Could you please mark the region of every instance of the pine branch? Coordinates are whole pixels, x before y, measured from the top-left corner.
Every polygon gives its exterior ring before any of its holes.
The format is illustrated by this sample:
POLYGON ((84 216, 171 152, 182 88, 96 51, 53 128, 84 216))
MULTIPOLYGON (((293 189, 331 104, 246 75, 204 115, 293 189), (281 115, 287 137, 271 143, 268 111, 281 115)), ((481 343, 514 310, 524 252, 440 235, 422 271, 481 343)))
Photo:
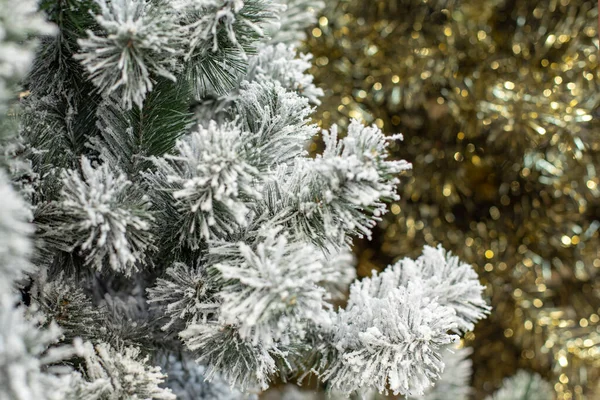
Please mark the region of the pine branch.
MULTIPOLYGON (((85 101, 81 101, 74 92, 65 92, 60 94, 55 94, 42 97, 34 95, 25 101, 22 116, 22 128, 20 133, 26 146, 26 155, 32 163, 32 170, 43 178, 56 176, 59 168, 76 168, 79 163, 78 159, 80 155, 88 153, 85 143, 95 136, 97 131, 95 117, 98 98, 93 96, 85 101)), ((53 200, 60 186, 55 179, 49 179, 42 183, 42 189, 46 194, 40 200, 53 200)))
POLYGON ((39 97, 59 94, 66 91, 75 93, 82 96, 89 96, 93 87, 85 78, 82 66, 72 57, 78 50, 77 40, 85 35, 86 30, 98 28, 91 12, 97 10, 93 0, 41 0, 40 5, 40 10, 44 11, 50 21, 58 27, 58 34, 43 39, 26 81, 28 88, 39 97))
POLYGON ((337 352, 336 361, 325 369, 321 376, 326 381, 330 381, 331 389, 339 390, 346 395, 372 387, 381 392, 407 395, 422 394, 440 375, 443 370, 443 365, 439 353, 441 346, 458 341, 458 337, 447 332, 455 327, 453 310, 438 303, 431 298, 422 296, 420 285, 409 283, 407 287, 398 287, 378 296, 372 292, 372 282, 381 279, 375 274, 372 279, 367 279, 353 284, 350 293, 349 303, 345 310, 339 312, 338 320, 333 325, 333 341, 337 352))
POLYGON ((32 253, 32 245, 30 242, 30 236, 33 232, 33 227, 29 223, 31 219, 31 212, 23 201, 13 189, 5 174, 0 169, 0 194, 3 204, 0 210, 0 293, 9 293, 14 290, 14 284, 24 278, 25 274, 33 272, 33 267, 29 259, 32 253))
POLYGON ((277 371, 275 357, 280 354, 284 356, 278 348, 269 348, 260 344, 254 345, 240 338, 235 328, 213 322, 199 324, 192 324, 185 330, 179 334, 186 346, 196 357, 196 362, 208 366, 206 373, 206 379, 210 381, 219 375, 244 391, 255 388, 266 389, 271 378, 277 371))
POLYGON ((101 29, 98 35, 91 30, 87 30, 88 38, 77 40, 81 50, 74 58, 80 61, 90 75, 92 81, 104 95, 117 93, 125 109, 131 109, 133 104, 141 108, 147 95, 154 88, 154 79, 162 77, 175 81, 179 66, 177 56, 181 51, 179 42, 181 38, 175 11, 166 7, 154 8, 152 4, 144 1, 120 0, 95 0, 100 12, 96 20, 101 29))
POLYGON ((112 399, 131 398, 166 400, 173 400, 177 397, 169 390, 159 386, 167 377, 160 371, 160 367, 148 366, 148 357, 142 358, 139 349, 132 347, 127 347, 116 349, 105 343, 101 343, 94 346, 88 342, 84 344, 83 356, 85 360, 83 376, 72 384, 71 392, 68 398, 69 400, 84 399, 112 399))
POLYGON ((137 271, 154 248, 153 235, 150 231, 154 221, 147 197, 118 170, 113 172, 107 163, 94 168, 88 159, 82 157, 81 172, 70 170, 63 170, 61 177, 63 186, 59 200, 51 203, 45 213, 38 217, 44 222, 44 226, 38 225, 41 230, 40 236, 60 250, 69 252, 75 250, 85 256, 85 263, 100 272, 106 265, 113 271, 129 275, 137 271))
POLYGON ((0 353, 0 398, 8 400, 33 399, 48 400, 58 400, 64 398, 71 382, 70 369, 54 365, 69 359, 78 352, 78 349, 70 346, 52 346, 59 341, 61 333, 60 329, 52 323, 43 328, 44 319, 42 315, 33 311, 28 311, 23 307, 15 307, 15 300, 6 293, 1 293, 0 298, 0 343, 5 344, 0 353))
POLYGON ((371 230, 387 210, 386 202, 398 199, 395 186, 399 183, 398 174, 413 167, 404 160, 393 161, 387 160, 388 154, 387 148, 390 140, 400 139, 401 136, 386 137, 376 126, 366 127, 354 119, 349 127, 347 136, 339 141, 336 125, 330 132, 324 131, 325 151, 314 160, 298 159, 289 182, 290 201, 295 211, 292 227, 297 234, 320 245, 328 243, 339 246, 348 241, 350 234, 370 238, 371 230))
POLYGON ((0 24, 2 31, 0 38, 0 116, 4 117, 9 101, 17 99, 15 86, 26 74, 34 57, 34 51, 37 46, 37 41, 31 39, 37 36, 50 35, 55 33, 55 27, 46 22, 42 14, 38 12, 36 0, 25 0, 14 4, 9 0, 0 0, 0 24))
POLYGON ((444 370, 439 380, 421 396, 410 397, 409 400, 444 400, 448 399, 459 400, 468 400, 472 391, 469 385, 472 373, 472 361, 468 358, 472 352, 472 348, 458 348, 455 346, 447 346, 442 355, 442 360, 444 364, 444 370))
POLYGON ((276 81, 284 88, 289 91, 293 91, 306 98, 313 104, 317 105, 321 104, 319 98, 324 95, 323 90, 315 86, 313 82, 313 76, 305 72, 311 67, 312 54, 298 54, 293 46, 287 46, 280 42, 280 44, 262 47, 257 55, 251 58, 247 73, 244 79, 253 82, 276 81))
POLYGON ((277 1, 285 6, 285 10, 280 13, 280 17, 278 23, 267 29, 271 42, 276 43, 296 43, 306 39, 306 29, 315 25, 316 18, 321 12, 325 6, 325 2, 320 0, 279 0, 277 1))
POLYGON ((480 284, 476 273, 470 265, 460 263, 459 259, 450 253, 446 253, 442 247, 434 248, 425 245, 422 255, 416 261, 406 258, 399 261, 382 273, 381 287, 376 290, 380 292, 385 292, 396 286, 405 285, 409 282, 419 280, 423 288, 423 295, 436 299, 439 303, 454 309, 456 316, 455 321, 458 332, 465 332, 473 329, 474 323, 486 316, 490 309, 482 298, 482 293, 485 287, 480 284))
POLYGON ((236 326, 240 336, 255 345, 261 343, 268 346, 278 343, 288 345, 292 340, 290 333, 295 337, 303 337, 306 324, 310 321, 319 324, 329 319, 323 308, 325 292, 318 284, 324 279, 322 272, 324 260, 319 250, 308 247, 303 243, 290 243, 284 234, 274 230, 267 233, 264 239, 255 245, 255 250, 242 243, 239 244, 239 263, 227 261, 214 265, 225 282, 219 294, 223 302, 220 308, 219 319, 228 325, 236 326))
POLYGON ((274 3, 264 0, 210 0, 199 2, 187 0, 179 0, 176 5, 181 11, 182 21, 185 31, 185 35, 190 38, 189 47, 185 58, 189 66, 186 71, 187 79, 195 85, 197 98, 202 98, 212 92, 222 95, 226 93, 234 87, 239 77, 246 72, 248 55, 256 52, 256 42, 265 36, 261 26, 267 22, 276 18, 277 13, 280 8, 274 3))
POLYGON ((316 126, 309 123, 309 116, 312 111, 308 106, 308 100, 292 92, 286 90, 277 82, 266 81, 261 83, 256 82, 242 83, 239 97, 234 102, 235 114, 240 116, 243 129, 249 132, 249 147, 252 164, 262 172, 271 171, 283 165, 292 165, 296 159, 305 155, 307 143, 317 132, 316 126))
POLYGON ((154 308, 158 309, 168 322, 162 326, 162 330, 181 332, 188 324, 204 322, 214 318, 217 314, 220 305, 217 296, 217 288, 211 280, 204 265, 192 269, 183 263, 176 263, 166 270, 166 277, 158 279, 154 287, 147 289, 149 297, 148 301, 154 308))
POLYGON ((240 129, 232 123, 218 126, 213 122, 207 128, 199 127, 197 131, 177 142, 175 154, 153 159, 156 170, 145 175, 148 183, 158 189, 153 200, 164 216, 160 219, 169 223, 167 240, 173 240, 169 236, 174 233, 180 244, 184 244, 192 249, 199 249, 203 240, 222 237, 233 232, 237 226, 245 226, 248 209, 244 203, 259 195, 253 184, 258 172, 250 162, 248 152, 247 139, 240 129))
POLYGON ((155 91, 150 93, 141 108, 124 109, 113 96, 106 98, 100 106, 97 112, 100 134, 99 138, 91 138, 91 147, 98 152, 105 161, 111 165, 119 166, 130 178, 135 179, 137 174, 153 166, 148 158, 161 156, 172 151, 177 140, 187 133, 192 124, 192 116, 189 112, 190 95, 189 89, 185 84, 159 80, 155 86, 155 91))

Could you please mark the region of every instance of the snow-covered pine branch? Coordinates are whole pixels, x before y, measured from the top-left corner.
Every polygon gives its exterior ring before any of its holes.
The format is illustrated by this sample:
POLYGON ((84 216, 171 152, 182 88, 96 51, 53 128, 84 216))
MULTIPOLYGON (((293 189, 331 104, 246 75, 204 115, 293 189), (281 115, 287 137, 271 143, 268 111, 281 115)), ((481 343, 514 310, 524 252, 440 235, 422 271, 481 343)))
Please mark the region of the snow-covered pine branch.
POLYGON ((315 86, 313 82, 313 76, 305 72, 311 67, 312 54, 298 54, 293 46, 280 43, 279 44, 266 46, 262 47, 256 56, 250 59, 248 70, 245 77, 246 80, 259 82, 269 80, 277 81, 282 87, 288 90, 297 92, 302 96, 307 98, 310 103, 317 105, 321 103, 319 99, 324 93, 322 89, 315 86))
POLYGON ((163 330, 175 330, 180 333, 189 323, 204 322, 216 314, 219 308, 220 300, 216 297, 217 287, 211 279, 204 265, 189 268, 185 263, 177 262, 167 269, 165 278, 159 278, 154 287, 148 289, 148 301, 152 307, 156 308, 166 321, 162 327, 163 330))
POLYGON ((153 89, 153 81, 159 76, 176 81, 175 73, 180 66, 177 57, 180 47, 181 34, 174 10, 156 7, 150 2, 139 0, 94 0, 101 11, 95 18, 102 31, 97 35, 92 30, 88 30, 88 38, 79 40, 80 53, 75 56, 88 71, 93 82, 105 95, 117 91, 125 108, 131 108, 135 103, 140 109, 147 94, 153 89))
POLYGON ((28 310, 22 306, 16 307, 14 297, 5 292, 1 292, 0 300, 0 400, 32 400, 36 399, 45 400, 58 400, 63 399, 71 383, 70 368, 61 367, 57 364, 70 358, 77 354, 78 350, 71 346, 55 346, 61 336, 61 329, 54 323, 43 326, 46 321, 42 314, 33 310, 28 310))
POLYGON ((338 140, 338 130, 335 125, 330 132, 324 131, 325 151, 314 159, 298 159, 290 186, 294 205, 299 211, 294 217, 293 229, 309 241, 331 242, 339 246, 347 241, 351 235, 371 237, 371 230, 387 210, 387 202, 398 199, 395 186, 399 183, 398 174, 411 168, 411 164, 403 160, 388 160, 387 148, 390 140, 401 139, 401 135, 386 137, 377 126, 366 127, 354 119, 349 126, 347 136, 338 140))
MULTIPOLYGON (((257 54, 249 57, 248 61, 249 65, 244 74, 237 78, 239 86, 224 95, 205 98, 196 108, 196 112, 200 121, 206 118, 221 120, 231 111, 231 107, 237 103, 237 109, 232 112, 235 117, 244 117, 247 105, 265 110, 258 114, 254 110, 253 114, 258 115, 265 114, 270 108, 275 117, 280 115, 276 111, 283 106, 276 104, 293 99, 292 94, 288 94, 285 98, 277 102, 268 98, 257 104, 252 101, 276 90, 281 91, 279 86, 287 91, 295 92, 303 98, 308 99, 311 104, 320 104, 319 98, 323 96, 323 90, 315 86, 313 82, 313 76, 306 72, 310 67, 311 54, 298 53, 294 45, 277 44, 260 46, 257 54), (270 86, 275 85, 275 90, 270 86)), ((298 111, 305 117, 312 112, 304 105, 294 107, 303 109, 298 111)), ((309 137, 316 134, 316 129, 309 137)))
MULTIPOLYGON (((44 277, 37 276, 36 288, 32 288, 32 302, 47 317, 59 323, 62 329, 62 340, 68 342, 78 337, 87 340, 100 338, 105 332, 99 323, 101 321, 102 326, 106 326, 106 315, 105 310, 94 306, 91 300, 73 278, 65 278, 65 273, 60 273, 53 281, 47 282, 44 277)), ((47 271, 39 273, 45 275, 47 271)))
POLYGON ((179 10, 184 36, 187 38, 185 60, 188 65, 185 72, 187 79, 194 83, 196 96, 201 98, 210 93, 224 94, 234 88, 238 78, 244 74, 248 64, 248 56, 256 52, 258 41, 265 38, 263 27, 275 20, 282 8, 279 4, 266 0, 173 0, 174 7, 179 10))
POLYGON ((280 13, 280 17, 277 23, 266 28, 272 43, 295 43, 306 38, 305 30, 316 23, 316 18, 325 6, 325 2, 320 0, 278 0, 278 2, 284 5, 285 9, 280 13))
POLYGON ((471 266, 460 262, 459 258, 445 251, 441 246, 436 248, 425 246, 422 255, 415 260, 406 258, 399 261, 384 271, 381 275, 381 279, 376 282, 381 285, 377 290, 381 293, 387 292, 395 287, 405 285, 409 282, 419 281, 423 291, 423 296, 429 297, 439 302, 454 309, 456 328, 460 333, 472 330, 475 322, 485 317, 490 310, 482 298, 483 286, 479 283, 477 275, 471 266))
POLYGON ((127 347, 116 349, 105 343, 100 343, 94 346, 89 341, 83 344, 82 356, 84 361, 83 373, 75 378, 71 385, 67 400, 104 399, 142 399, 175 400, 176 396, 167 388, 160 387, 167 376, 161 372, 160 367, 147 365, 149 356, 142 358, 139 349, 134 347, 127 347))
POLYGON ((85 263, 99 272, 106 266, 118 273, 129 275, 138 270, 139 266, 153 249, 153 234, 151 230, 154 219, 149 211, 150 205, 147 196, 143 193, 120 171, 113 172, 107 163, 94 167, 88 158, 82 157, 81 162, 81 173, 71 170, 64 170, 61 176, 62 186, 59 200, 48 205, 48 209, 43 214, 47 221, 43 228, 45 237, 49 242, 66 251, 78 250, 85 258, 85 263))
MULTIPOLYGON (((0 0, 0 25, 2 29, 0 35, 0 116, 6 112, 9 101, 17 99, 17 83, 24 78, 29 69, 34 57, 37 41, 30 39, 37 36, 54 34, 56 31, 54 26, 46 21, 44 15, 38 11, 37 0, 24 0, 15 3, 11 0, 0 0)), ((2 139, 2 130, 0 126, 0 139, 2 139)))
POLYGON ((458 336, 447 333, 456 327, 453 308, 439 304, 435 299, 422 295, 422 286, 418 283, 409 282, 402 286, 392 288, 383 292, 378 290, 384 277, 380 274, 351 285, 348 307, 340 311, 332 326, 333 334, 331 342, 337 352, 335 364, 327 367, 322 375, 323 379, 331 382, 331 388, 348 395, 356 391, 362 391, 373 388, 380 392, 408 395, 421 394, 439 378, 444 367, 440 353, 444 346, 457 341, 458 336))
POLYGON ((285 235, 273 229, 256 246, 256 251, 243 243, 239 244, 239 259, 214 265, 226 282, 218 296, 223 300, 220 309, 220 319, 224 324, 236 326, 241 337, 255 344, 261 343, 270 346, 276 341, 286 345, 292 340, 289 335, 302 338, 307 322, 322 323, 327 317, 323 308, 326 292, 318 284, 323 279, 323 254, 317 248, 312 248, 301 242, 291 243, 285 235))
POLYGON ((175 234, 181 242, 192 248, 198 248, 202 242, 212 238, 220 238, 232 233, 237 225, 242 226, 247 224, 246 215, 248 211, 246 203, 260 195, 253 183, 258 171, 248 159, 248 135, 244 135, 240 128, 233 124, 218 125, 212 121, 207 128, 199 126, 197 130, 177 142, 175 154, 153 159, 157 169, 146 176, 150 185, 157 188, 155 203, 164 205, 171 225, 176 219, 178 228, 175 234))
POLYGON ((286 354, 277 347, 268 347, 262 344, 255 345, 248 341, 241 338, 235 326, 224 325, 214 321, 202 323, 191 323, 180 335, 188 350, 194 354, 196 362, 207 366, 206 379, 210 381, 216 377, 221 376, 232 385, 243 391, 261 389, 267 389, 271 380, 277 372, 277 358, 285 359, 286 354))
POLYGON ((253 158, 253 164, 263 173, 273 172, 283 165, 291 165, 302 156, 306 155, 307 141, 317 133, 316 126, 309 123, 309 117, 312 110, 308 105, 308 100, 294 92, 287 90, 276 80, 269 80, 262 82, 241 82, 239 95, 234 102, 235 115, 240 117, 240 123, 248 133, 249 142, 248 146, 253 158))
POLYGON ((25 203, 11 186, 8 179, 2 170, 0 170, 0 198, 3 202, 0 210, 0 293, 6 293, 10 292, 14 289, 13 285, 24 277, 26 273, 33 271, 33 266, 30 262, 29 258, 32 253, 32 245, 30 241, 30 236, 33 232, 33 227, 29 223, 32 217, 31 212, 25 203))

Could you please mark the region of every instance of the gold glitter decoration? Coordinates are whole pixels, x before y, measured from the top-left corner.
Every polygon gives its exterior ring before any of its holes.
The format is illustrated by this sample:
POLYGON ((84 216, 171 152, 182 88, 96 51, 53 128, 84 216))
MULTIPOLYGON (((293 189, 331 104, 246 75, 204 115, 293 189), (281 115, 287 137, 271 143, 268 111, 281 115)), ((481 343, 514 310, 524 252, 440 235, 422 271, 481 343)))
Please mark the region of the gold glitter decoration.
POLYGON ((512 376, 521 367, 537 371, 553 384, 558 399, 600 399, 600 204, 600 82, 597 5, 595 0, 337 0, 330 3, 306 43, 306 50, 314 53, 316 82, 327 91, 316 117, 325 128, 334 123, 345 125, 349 117, 376 124, 389 133, 403 132, 406 141, 393 146, 395 156, 412 161, 415 169, 403 179, 402 200, 392 206, 372 242, 356 242, 361 276, 402 256, 416 256, 424 244, 441 244, 476 267, 495 311, 466 336, 466 344, 473 346, 475 399, 493 393, 504 377, 512 376))

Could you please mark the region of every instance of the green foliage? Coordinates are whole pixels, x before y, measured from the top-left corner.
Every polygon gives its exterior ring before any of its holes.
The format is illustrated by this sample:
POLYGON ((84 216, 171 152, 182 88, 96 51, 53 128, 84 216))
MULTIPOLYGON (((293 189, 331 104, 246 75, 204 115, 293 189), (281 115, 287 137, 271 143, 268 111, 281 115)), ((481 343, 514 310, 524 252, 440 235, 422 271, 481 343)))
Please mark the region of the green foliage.
POLYGON ((42 0, 40 4, 40 10, 45 11, 49 20, 58 26, 60 32, 55 36, 44 38, 39 48, 38 53, 26 82, 32 92, 42 96, 52 93, 59 93, 65 90, 70 90, 77 94, 88 96, 93 86, 87 80, 82 66, 72 57, 78 50, 77 40, 85 36, 87 30, 97 30, 98 28, 93 15, 99 10, 93 0, 42 0))
POLYGON ((186 72, 187 78, 195 85, 197 98, 201 98, 212 92, 219 94, 224 94, 233 89, 245 72, 248 65, 248 56, 257 53, 256 42, 265 36, 260 28, 261 24, 276 19, 276 12, 281 8, 272 2, 261 0, 248 0, 244 2, 238 2, 227 0, 206 1, 207 6, 199 6, 187 15, 184 21, 188 28, 191 39, 190 49, 186 56, 189 63, 186 72))
POLYGON ((125 109, 112 97, 105 100, 100 106, 97 113, 100 130, 100 137, 92 141, 92 147, 99 152, 104 160, 112 165, 117 165, 131 177, 152 166, 147 158, 161 156, 170 152, 173 148, 177 139, 187 133, 193 122, 192 115, 189 111, 191 99, 190 91, 185 81, 176 83, 163 79, 156 84, 155 89, 146 99, 142 108, 125 109))
POLYGON ((90 153, 84 144, 97 134, 96 121, 96 109, 99 98, 93 95, 84 101, 73 90, 65 93, 54 93, 41 97, 37 95, 33 95, 24 102, 21 118, 22 123, 21 134, 33 167, 33 171, 44 177, 55 168, 73 168, 77 166, 78 155, 90 153))

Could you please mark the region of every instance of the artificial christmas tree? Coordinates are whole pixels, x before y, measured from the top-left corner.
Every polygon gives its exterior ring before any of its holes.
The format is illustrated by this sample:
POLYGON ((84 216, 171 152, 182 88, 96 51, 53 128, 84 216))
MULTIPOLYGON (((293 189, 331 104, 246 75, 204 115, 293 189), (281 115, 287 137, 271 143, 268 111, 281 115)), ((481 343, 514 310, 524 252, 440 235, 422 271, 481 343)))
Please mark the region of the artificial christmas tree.
POLYGON ((4 323, 0 328, 0 399, 104 399, 243 398, 267 389, 274 379, 293 380, 314 375, 345 396, 371 389, 398 394, 423 394, 443 372, 442 352, 489 311, 481 296, 482 288, 473 269, 439 248, 427 248, 416 261, 405 259, 378 275, 356 282, 349 247, 353 236, 367 237, 396 195, 400 172, 411 168, 408 162, 387 160, 389 143, 400 139, 353 120, 342 138, 335 127, 323 134, 326 150, 314 158, 307 157, 305 147, 318 130, 308 119, 321 94, 306 71, 310 57, 297 54, 293 46, 318 2, 290 1, 284 4, 263 0, 43 0, 39 7, 31 0, 18 7, 1 7, 2 46, 15 46, 31 59, 31 35, 43 35, 27 77, 9 52, 3 54, 2 84, 8 100, 18 98, 17 81, 22 80, 21 102, 8 101, 2 124, 11 133, 10 121, 19 122, 18 137, 2 142, 11 182, 2 175, 3 210, 0 223, 1 316, 4 323), (333 304, 349 290, 349 300, 345 309, 333 304))

